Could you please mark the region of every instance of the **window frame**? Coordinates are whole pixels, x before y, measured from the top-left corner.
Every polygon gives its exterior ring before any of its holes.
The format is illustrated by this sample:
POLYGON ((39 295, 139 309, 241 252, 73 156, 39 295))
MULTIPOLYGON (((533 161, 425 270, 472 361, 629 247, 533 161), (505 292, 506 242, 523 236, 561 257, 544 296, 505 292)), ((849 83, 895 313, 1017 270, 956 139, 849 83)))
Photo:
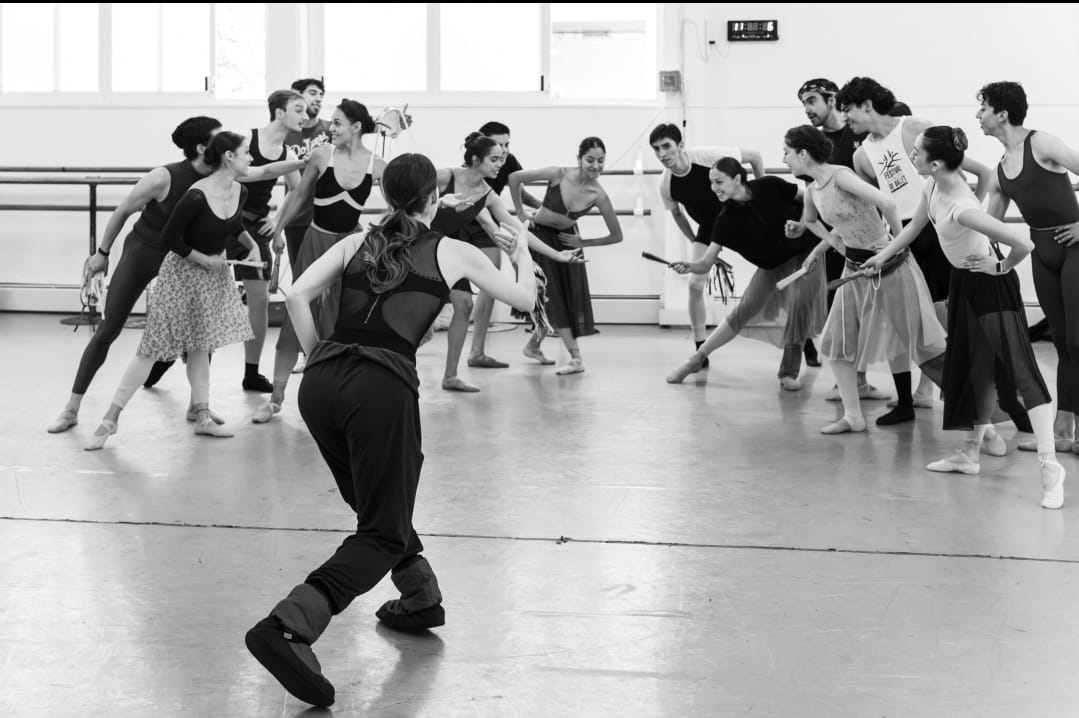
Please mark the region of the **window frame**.
MULTIPOLYGON (((363 94, 364 102, 371 106, 400 106, 404 104, 429 107, 489 107, 493 105, 523 109, 631 107, 656 107, 665 105, 666 99, 659 89, 656 77, 654 94, 647 98, 554 98, 550 92, 551 60, 551 3, 540 3, 540 69, 544 89, 517 91, 441 91, 440 62, 441 44, 440 3, 427 3, 427 71, 428 89, 421 91, 387 92, 364 92, 355 88, 331 86, 333 95, 363 94)), ((208 113, 228 108, 262 107, 266 99, 218 98, 215 94, 215 75, 209 76, 206 90, 201 92, 114 92, 111 86, 112 62, 112 3, 99 3, 99 89, 95 91, 0 92, 0 107, 105 107, 204 108, 208 113)), ((293 57, 301 69, 289 72, 290 78, 303 76, 323 77, 325 64, 322 39, 325 26, 325 3, 266 3, 266 87, 271 88, 282 73, 282 62, 275 61, 293 57), (286 37, 292 44, 288 47, 280 46, 286 37)), ((657 69, 662 65, 665 12, 665 3, 655 3, 657 69)), ((216 3, 211 3, 209 56, 207 67, 212 71, 216 65, 216 3)))

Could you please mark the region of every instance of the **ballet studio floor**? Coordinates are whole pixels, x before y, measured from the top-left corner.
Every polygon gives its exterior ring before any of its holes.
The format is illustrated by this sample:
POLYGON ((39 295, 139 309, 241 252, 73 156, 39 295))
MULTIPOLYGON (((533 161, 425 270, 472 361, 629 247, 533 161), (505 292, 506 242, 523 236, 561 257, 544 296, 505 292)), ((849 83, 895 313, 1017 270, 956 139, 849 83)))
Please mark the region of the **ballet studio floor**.
MULTIPOLYGON (((609 325, 582 343, 587 373, 562 378, 520 356, 524 331, 504 325, 490 337, 489 354, 512 363, 507 370, 461 369, 483 392, 466 396, 440 390, 446 333, 419 350, 426 461, 414 519, 444 592, 447 624, 425 635, 401 635, 379 627, 373 611, 396 592, 388 579, 334 620, 315 648, 338 697, 332 710, 311 709, 286 694, 244 649, 243 634, 344 539, 353 521, 295 408, 296 376, 283 412, 268 426, 247 423, 264 396, 241 391, 242 349, 228 346, 213 357, 212 404, 237 432, 227 440, 196 437, 183 417, 189 394, 183 370, 173 369, 154 390, 139 390, 103 452, 82 451, 138 342, 139 330, 125 330, 87 395, 77 428, 59 436, 44 431, 64 404, 88 330, 59 325, 60 315, 0 313, 3 412, 0 416, 0 716, 536 716, 948 716, 1076 716, 1079 707, 1079 457, 1061 457, 1069 474, 1063 511, 1042 510, 1036 457, 1014 450, 1014 426, 1002 429, 1013 450, 1006 458, 983 457, 981 476, 931 474, 923 466, 950 453, 958 437, 939 430, 941 404, 908 425, 826 438, 818 430, 840 414, 823 396, 833 384, 827 368, 804 370, 801 393, 782 392, 775 377, 779 351, 741 338, 713 356, 711 369, 674 387, 663 380, 692 347, 685 329, 609 325)), ((1045 371, 1056 366, 1051 345, 1039 342, 1035 349, 1045 371)), ((269 374, 277 330, 272 328, 261 368, 269 374)), ((883 412, 883 402, 865 402, 869 419, 883 412)), ((870 380, 891 390, 883 367, 870 380)))

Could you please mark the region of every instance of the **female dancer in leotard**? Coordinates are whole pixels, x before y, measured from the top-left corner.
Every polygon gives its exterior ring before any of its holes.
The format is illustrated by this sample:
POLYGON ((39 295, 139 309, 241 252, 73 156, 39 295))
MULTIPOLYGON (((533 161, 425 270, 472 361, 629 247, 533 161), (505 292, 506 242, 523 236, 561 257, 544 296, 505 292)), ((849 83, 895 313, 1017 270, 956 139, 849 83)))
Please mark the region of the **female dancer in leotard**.
MULTIPOLYGON (((614 244, 622 241, 622 231, 610 200, 598 180, 602 174, 606 157, 605 144, 597 137, 587 137, 578 145, 578 167, 552 167, 514 172, 509 179, 510 190, 518 216, 525 217, 522 190, 523 184, 532 181, 547 181, 548 185, 541 207, 533 216, 531 227, 536 237, 552 250, 577 249, 614 244), (606 224, 608 235, 583 240, 577 228, 577 219, 593 208, 598 208, 606 224)), ((553 261, 547 255, 536 257, 547 279, 547 314, 553 327, 557 330, 571 357, 569 362, 555 371, 559 376, 584 372, 584 365, 576 338, 595 333, 587 273, 582 264, 564 264, 553 261)), ((537 326, 522 353, 544 364, 554 364, 542 352, 540 345, 545 335, 545 328, 537 326)))

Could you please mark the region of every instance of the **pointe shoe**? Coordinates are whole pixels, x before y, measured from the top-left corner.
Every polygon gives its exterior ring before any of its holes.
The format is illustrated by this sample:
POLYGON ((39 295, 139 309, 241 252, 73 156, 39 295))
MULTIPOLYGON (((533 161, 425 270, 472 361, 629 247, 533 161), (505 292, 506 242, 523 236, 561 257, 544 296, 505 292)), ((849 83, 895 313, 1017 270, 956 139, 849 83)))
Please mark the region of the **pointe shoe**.
POLYGON ((456 391, 468 393, 475 393, 480 391, 479 387, 466 382, 459 377, 444 378, 442 382, 442 389, 449 391, 456 391))
POLYGON ((60 413, 57 419, 48 425, 47 429, 48 433, 61 433, 66 431, 78 424, 78 417, 76 412, 66 409, 60 413))
POLYGON ((993 427, 990 427, 984 435, 981 450, 989 455, 997 457, 1001 457, 1007 455, 1007 445, 1005 441, 993 427))
POLYGON ((786 376, 780 378, 780 385, 784 390, 794 392, 799 391, 803 388, 800 382, 796 377, 786 376))
POLYGON ((89 445, 85 447, 85 451, 93 451, 102 449, 109 437, 117 432, 117 422, 107 419, 103 419, 91 439, 89 445))
POLYGON ((571 358, 571 360, 565 365, 555 370, 555 374, 561 376, 583 373, 585 370, 582 359, 578 358, 571 358))
MULTIPOLYGON (((225 423, 225 419, 211 410, 208 410, 210 417, 214 423, 220 425, 225 423)), ((189 407, 186 414, 186 421, 194 423, 197 419, 197 412, 191 407, 189 407)))
POLYGON ((251 418, 252 423, 260 424, 269 422, 273 416, 281 411, 281 404, 272 401, 256 409, 251 418))
POLYGON ((526 357, 537 361, 542 365, 551 365, 556 364, 554 360, 547 357, 542 351, 539 346, 530 341, 525 346, 522 350, 522 354, 526 357))
POLYGON ((947 458, 929 463, 926 468, 930 471, 944 473, 960 473, 970 475, 975 475, 979 473, 980 469, 980 464, 969 456, 963 449, 956 449, 954 454, 947 458))
POLYGON ((866 424, 863 418, 860 421, 848 416, 843 416, 837 421, 822 427, 821 434, 829 435, 864 432, 866 428, 866 424))
POLYGON ((680 384, 690 374, 700 372, 703 367, 704 359, 699 357, 695 353, 685 362, 669 374, 666 378, 666 382, 670 384, 680 384))
POLYGON ((1040 459, 1040 469, 1043 492, 1041 507, 1049 509, 1058 509, 1062 507, 1064 499, 1063 490, 1063 484, 1066 476, 1064 467, 1054 460, 1048 460, 1040 459))
MULTIPOLYGON (((1073 446, 1077 443, 1071 439, 1054 434, 1055 451, 1058 453, 1069 453, 1073 451, 1073 446)), ((1018 449, 1022 451, 1033 452, 1038 452, 1037 439, 1031 439, 1018 444, 1018 449)))
POLYGON ((200 421, 195 421, 194 434, 201 435, 217 438, 232 438, 234 434, 216 423, 211 418, 207 418, 200 421))

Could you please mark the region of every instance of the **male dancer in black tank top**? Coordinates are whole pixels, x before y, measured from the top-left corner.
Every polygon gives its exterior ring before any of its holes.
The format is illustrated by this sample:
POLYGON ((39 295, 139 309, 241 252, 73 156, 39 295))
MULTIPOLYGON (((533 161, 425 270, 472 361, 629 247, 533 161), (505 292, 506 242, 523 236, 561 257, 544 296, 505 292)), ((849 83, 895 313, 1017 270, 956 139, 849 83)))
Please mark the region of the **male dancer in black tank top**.
MULTIPOLYGON (((1058 357, 1057 380, 1057 413, 1054 424, 1057 451, 1079 451, 1075 433, 1076 416, 1079 412, 1079 206, 1067 171, 1079 174, 1079 152, 1051 134, 1027 129, 1023 125, 1028 109, 1025 90, 1016 82, 994 82, 983 87, 977 96, 981 103, 977 116, 984 134, 996 138, 1004 145, 1005 153, 990 181, 987 213, 996 218, 1003 218, 1011 201, 1015 202, 1028 225, 1035 245, 1031 258, 1036 293, 1048 323, 1058 357)), ((1019 443, 1021 450, 1037 451, 1036 440, 1019 443)))
MULTIPOLYGON (((818 78, 805 81, 798 91, 798 97, 811 124, 821 130, 831 140, 833 149, 828 163, 841 165, 853 169, 853 155, 867 134, 854 132, 847 123, 845 118, 836 106, 835 97, 839 89, 836 83, 826 78, 818 78)), ((841 277, 845 263, 845 257, 830 247, 825 254, 825 269, 827 281, 832 281, 841 277)), ((860 400, 889 399, 886 393, 869 384, 865 372, 858 372, 857 377, 860 400)), ((806 344, 805 351, 807 366, 821 366, 811 339, 806 344)), ((837 385, 825 396, 828 401, 840 401, 837 385)), ((830 309, 834 296, 834 290, 827 293, 827 300, 830 309)))
MULTIPOLYGON (((270 123, 262 129, 252 130, 249 143, 253 169, 288 157, 284 142, 290 132, 299 132, 307 116, 307 105, 301 94, 292 90, 277 90, 268 97, 270 123)), ((268 271, 256 268, 236 266, 235 272, 236 279, 243 282, 250 321, 255 338, 245 342, 245 371, 242 385, 244 390, 270 393, 273 389, 271 381, 259 373, 259 364, 268 328, 268 271)), ((274 252, 283 250, 280 237, 273 237, 274 220, 270 215, 270 199, 276 180, 247 183, 248 194, 242 212, 244 226, 259 247, 260 257, 267 267, 272 266, 271 237, 274 244, 274 252)), ((237 258, 246 254, 246 248, 234 239, 229 244, 227 251, 229 258, 237 258)), ((299 171, 285 174, 286 189, 293 192, 299 184, 299 171)))
MULTIPOLYGON (((325 91, 325 85, 321 80, 314 78, 305 78, 294 81, 291 86, 292 90, 301 93, 307 104, 306 110, 307 116, 300 130, 288 132, 284 142, 287 151, 294 154, 300 159, 307 160, 314 149, 330 142, 329 122, 318 118, 325 91)), ((303 207, 299 208, 284 230, 290 267, 294 267, 300 246, 312 218, 312 205, 310 199, 303 207)))

